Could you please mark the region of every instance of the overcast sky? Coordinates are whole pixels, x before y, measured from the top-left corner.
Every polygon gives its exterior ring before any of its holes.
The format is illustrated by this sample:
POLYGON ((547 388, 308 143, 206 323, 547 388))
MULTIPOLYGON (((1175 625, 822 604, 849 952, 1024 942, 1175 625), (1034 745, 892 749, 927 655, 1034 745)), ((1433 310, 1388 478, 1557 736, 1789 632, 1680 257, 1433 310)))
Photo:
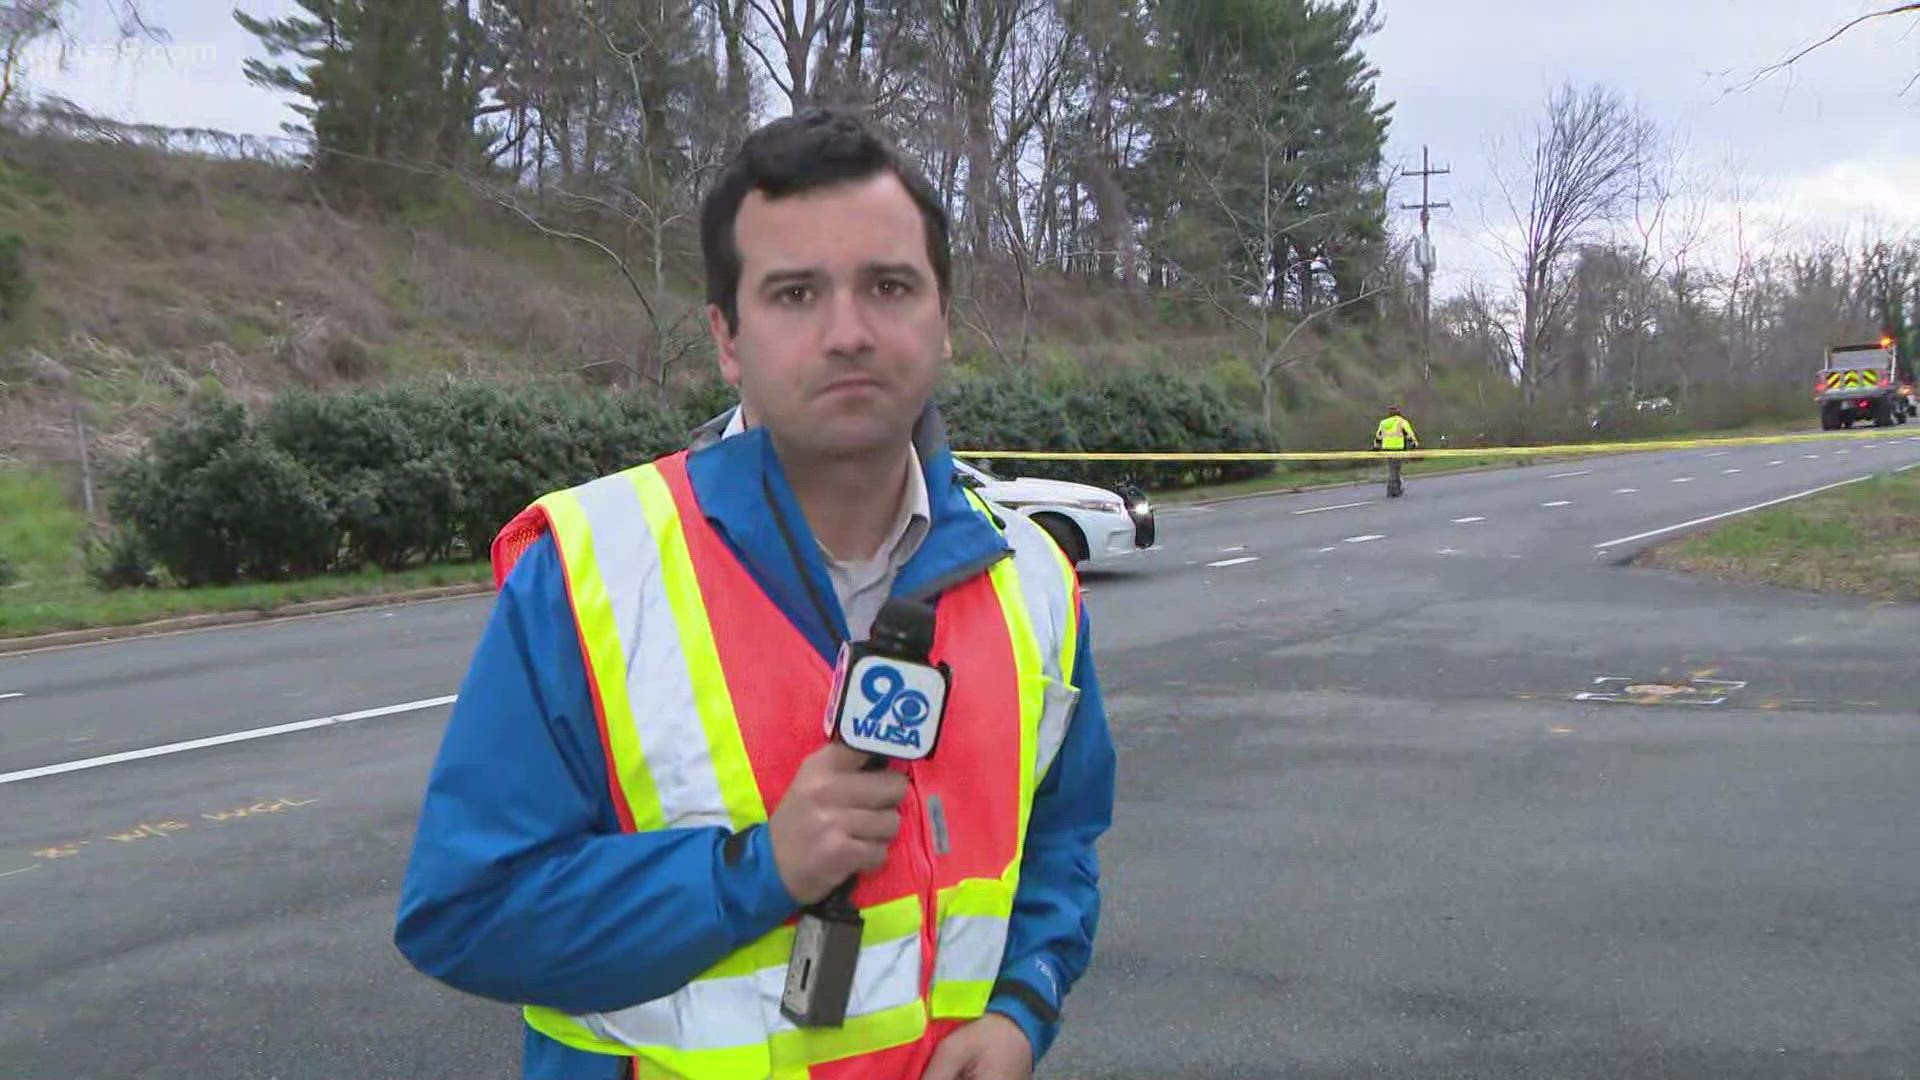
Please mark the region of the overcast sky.
MULTIPOLYGON (((1490 170, 1490 154, 1503 140, 1508 153, 1561 81, 1607 84, 1638 103, 1659 126, 1687 146, 1691 170, 1716 183, 1705 250, 1723 252, 1731 245, 1733 214, 1726 162, 1738 162, 1750 239, 1764 242, 1785 223, 1789 242, 1859 231, 1863 221, 1898 230, 1920 228, 1920 87, 1905 89, 1920 67, 1920 17, 1867 22, 1784 73, 1743 89, 1751 75, 1863 12, 1887 6, 1890 0, 1382 0, 1383 30, 1364 45, 1380 72, 1380 95, 1394 103, 1388 162, 1416 169, 1423 141, 1452 175, 1435 179, 1435 198, 1453 201, 1433 222, 1445 292, 1474 280, 1498 285, 1501 264, 1494 236, 1504 217, 1490 170)), ((80 0, 85 12, 65 72, 41 54, 29 76, 36 88, 63 94, 87 109, 122 119, 273 135, 291 115, 282 101, 247 84, 240 67, 258 44, 231 19, 229 2, 150 6, 171 37, 169 45, 118 45, 104 0, 80 0)), ((270 15, 292 10, 288 0, 237 0, 249 11, 270 15)), ((1417 184, 1402 184, 1395 203, 1417 198, 1417 184)), ((1416 215, 1397 212, 1396 229, 1412 230, 1416 215)))

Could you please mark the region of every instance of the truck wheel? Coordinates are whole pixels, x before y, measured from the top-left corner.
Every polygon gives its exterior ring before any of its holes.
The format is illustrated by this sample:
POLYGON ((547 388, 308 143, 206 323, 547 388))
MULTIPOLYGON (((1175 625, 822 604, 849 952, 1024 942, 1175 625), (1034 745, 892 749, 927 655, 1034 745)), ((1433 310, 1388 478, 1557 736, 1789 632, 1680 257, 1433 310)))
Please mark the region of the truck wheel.
POLYGON ((1888 427, 1893 425, 1893 411, 1891 399, 1882 397, 1874 401, 1871 414, 1874 427, 1888 427))
POLYGON ((1824 407, 1821 411, 1821 426, 1822 430, 1830 431, 1839 429, 1841 425, 1838 410, 1824 407))

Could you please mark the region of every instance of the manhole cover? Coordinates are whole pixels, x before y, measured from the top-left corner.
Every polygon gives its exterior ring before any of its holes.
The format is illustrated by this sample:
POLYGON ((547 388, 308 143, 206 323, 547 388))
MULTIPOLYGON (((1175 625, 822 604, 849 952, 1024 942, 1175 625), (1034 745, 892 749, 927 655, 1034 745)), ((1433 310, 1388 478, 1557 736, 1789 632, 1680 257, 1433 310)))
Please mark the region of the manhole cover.
POLYGON ((1710 706, 1722 704, 1736 691, 1748 685, 1743 681, 1694 678, 1678 683, 1636 680, 1628 677, 1604 676, 1593 679, 1592 689, 1573 694, 1573 701, 1615 703, 1656 706, 1710 706))

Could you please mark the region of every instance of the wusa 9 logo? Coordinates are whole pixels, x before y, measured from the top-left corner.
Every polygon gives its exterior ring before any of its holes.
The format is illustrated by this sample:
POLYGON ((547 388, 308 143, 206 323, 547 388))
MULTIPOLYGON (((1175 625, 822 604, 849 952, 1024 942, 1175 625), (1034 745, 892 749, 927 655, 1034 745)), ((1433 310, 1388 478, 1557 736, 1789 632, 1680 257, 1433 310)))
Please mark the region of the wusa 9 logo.
POLYGON ((838 711, 841 738, 851 747, 892 758, 915 760, 929 756, 936 742, 947 693, 947 672, 930 666, 871 656, 858 659, 848 673, 846 685, 858 691, 844 697, 838 711))

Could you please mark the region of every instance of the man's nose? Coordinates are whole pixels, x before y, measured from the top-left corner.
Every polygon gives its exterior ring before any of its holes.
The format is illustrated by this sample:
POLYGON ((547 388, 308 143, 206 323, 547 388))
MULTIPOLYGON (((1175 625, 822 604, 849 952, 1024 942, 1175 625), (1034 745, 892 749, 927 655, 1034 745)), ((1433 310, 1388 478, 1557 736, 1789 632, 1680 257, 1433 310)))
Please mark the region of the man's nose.
POLYGON ((858 355, 869 351, 873 344, 872 330, 858 288, 842 288, 833 290, 827 309, 827 322, 824 345, 831 354, 858 355))

